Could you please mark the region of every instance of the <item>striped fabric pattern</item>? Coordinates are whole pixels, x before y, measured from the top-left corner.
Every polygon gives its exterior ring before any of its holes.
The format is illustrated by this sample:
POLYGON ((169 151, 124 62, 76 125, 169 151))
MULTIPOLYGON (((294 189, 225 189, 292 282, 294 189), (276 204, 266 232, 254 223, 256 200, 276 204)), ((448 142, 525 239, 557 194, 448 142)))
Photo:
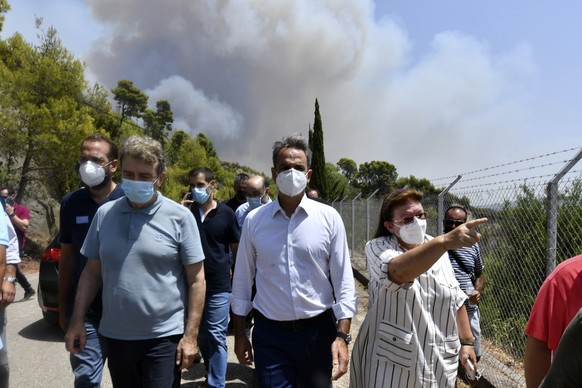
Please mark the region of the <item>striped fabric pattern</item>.
POLYGON ((403 285, 398 285, 390 281, 382 270, 393 258, 405 251, 398 243, 394 236, 376 238, 368 242, 366 248, 368 270, 370 275, 370 306, 353 348, 350 375, 350 386, 356 388, 397 387, 454 387, 458 364, 458 354, 460 347, 456 322, 456 312, 462 306, 465 296, 456 280, 448 257, 446 253, 426 272, 410 283, 403 285))
MULTIPOLYGON (((479 244, 476 244, 471 247, 464 248, 460 248, 454 251, 449 251, 450 261, 454 271, 456 279, 457 279, 463 292, 467 292, 467 286, 471 284, 471 279, 469 274, 458 264, 457 260, 460 260, 464 264, 465 268, 471 272, 476 276, 484 271, 484 267, 481 256, 479 244), (457 259, 456 261, 453 257, 453 254, 457 259)), ((469 314, 477 310, 477 306, 471 305, 466 300, 465 305, 469 314)))

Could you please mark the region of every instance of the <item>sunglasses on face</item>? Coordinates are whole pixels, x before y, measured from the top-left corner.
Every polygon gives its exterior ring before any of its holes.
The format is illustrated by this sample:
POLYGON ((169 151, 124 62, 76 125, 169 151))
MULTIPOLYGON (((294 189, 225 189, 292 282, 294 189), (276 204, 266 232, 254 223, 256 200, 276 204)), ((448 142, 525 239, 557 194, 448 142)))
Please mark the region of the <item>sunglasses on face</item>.
POLYGON ((457 227, 465 223, 466 222, 461 220, 445 219, 444 222, 445 226, 450 227, 457 227))

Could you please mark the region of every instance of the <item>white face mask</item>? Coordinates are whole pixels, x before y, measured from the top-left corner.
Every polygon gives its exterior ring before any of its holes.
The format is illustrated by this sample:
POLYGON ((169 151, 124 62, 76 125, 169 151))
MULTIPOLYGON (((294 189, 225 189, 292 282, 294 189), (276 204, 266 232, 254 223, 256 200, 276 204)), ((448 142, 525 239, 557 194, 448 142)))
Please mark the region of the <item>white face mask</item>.
POLYGON ((283 171, 278 174, 276 178, 276 183, 279 191, 285 195, 292 197, 302 193, 307 185, 307 177, 305 173, 301 171, 291 168, 291 169, 283 171))
POLYGON ((98 164, 92 161, 87 161, 79 166, 79 172, 82 180, 88 187, 92 187, 96 186, 100 184, 104 181, 106 174, 104 168, 98 164))
POLYGON ((427 225, 426 220, 421 220, 415 217, 413 222, 409 224, 401 226, 397 224, 394 224, 400 227, 399 232, 399 236, 404 243, 414 245, 423 244, 427 225))

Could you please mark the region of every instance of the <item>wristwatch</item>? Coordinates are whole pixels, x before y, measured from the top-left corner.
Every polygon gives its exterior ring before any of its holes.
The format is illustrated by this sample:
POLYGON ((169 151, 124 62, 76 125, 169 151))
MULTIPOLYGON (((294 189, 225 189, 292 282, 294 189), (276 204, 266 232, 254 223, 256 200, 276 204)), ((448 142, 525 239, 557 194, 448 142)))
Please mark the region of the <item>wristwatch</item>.
POLYGON ((336 334, 336 336, 343 339, 348 346, 351 343, 352 339, 351 335, 341 332, 338 331, 336 334))
POLYGON ((10 282, 14 284, 18 283, 17 282, 17 278, 8 276, 5 276, 3 279, 3 281, 10 282))

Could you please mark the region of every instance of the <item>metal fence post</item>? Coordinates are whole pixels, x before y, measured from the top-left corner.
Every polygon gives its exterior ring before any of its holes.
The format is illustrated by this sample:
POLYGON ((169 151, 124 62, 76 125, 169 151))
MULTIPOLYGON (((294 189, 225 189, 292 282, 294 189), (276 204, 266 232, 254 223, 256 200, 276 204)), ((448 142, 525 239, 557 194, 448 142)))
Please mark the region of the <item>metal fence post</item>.
POLYGON ((458 175, 456 179, 452 182, 440 193, 437 198, 438 204, 438 214, 437 225, 438 235, 443 234, 444 228, 443 229, 444 211, 444 197, 453 186, 460 180, 462 176, 458 175))
POLYGON ((356 197, 352 199, 352 230, 350 256, 351 257, 353 257, 353 253, 355 242, 355 202, 361 195, 361 191, 356 197))
POLYGON ((370 199, 375 196, 379 189, 376 189, 366 200, 366 223, 367 227, 366 234, 366 241, 370 241, 370 232, 369 234, 370 226, 370 199))
POLYGON ((340 203, 339 207, 339 211, 340 215, 343 215, 343 202, 348 198, 347 194, 341 201, 340 199, 339 205, 340 203))
POLYGON ((558 206, 557 202, 558 196, 558 188, 559 182, 562 178, 582 157, 582 148, 554 177, 548 184, 547 189, 547 234, 548 238, 547 245, 547 252, 546 275, 547 276, 553 271, 556 265, 557 233, 557 228, 558 206))
POLYGON ((333 208, 335 203, 339 198, 340 197, 337 197, 331 202, 332 206, 333 208))

